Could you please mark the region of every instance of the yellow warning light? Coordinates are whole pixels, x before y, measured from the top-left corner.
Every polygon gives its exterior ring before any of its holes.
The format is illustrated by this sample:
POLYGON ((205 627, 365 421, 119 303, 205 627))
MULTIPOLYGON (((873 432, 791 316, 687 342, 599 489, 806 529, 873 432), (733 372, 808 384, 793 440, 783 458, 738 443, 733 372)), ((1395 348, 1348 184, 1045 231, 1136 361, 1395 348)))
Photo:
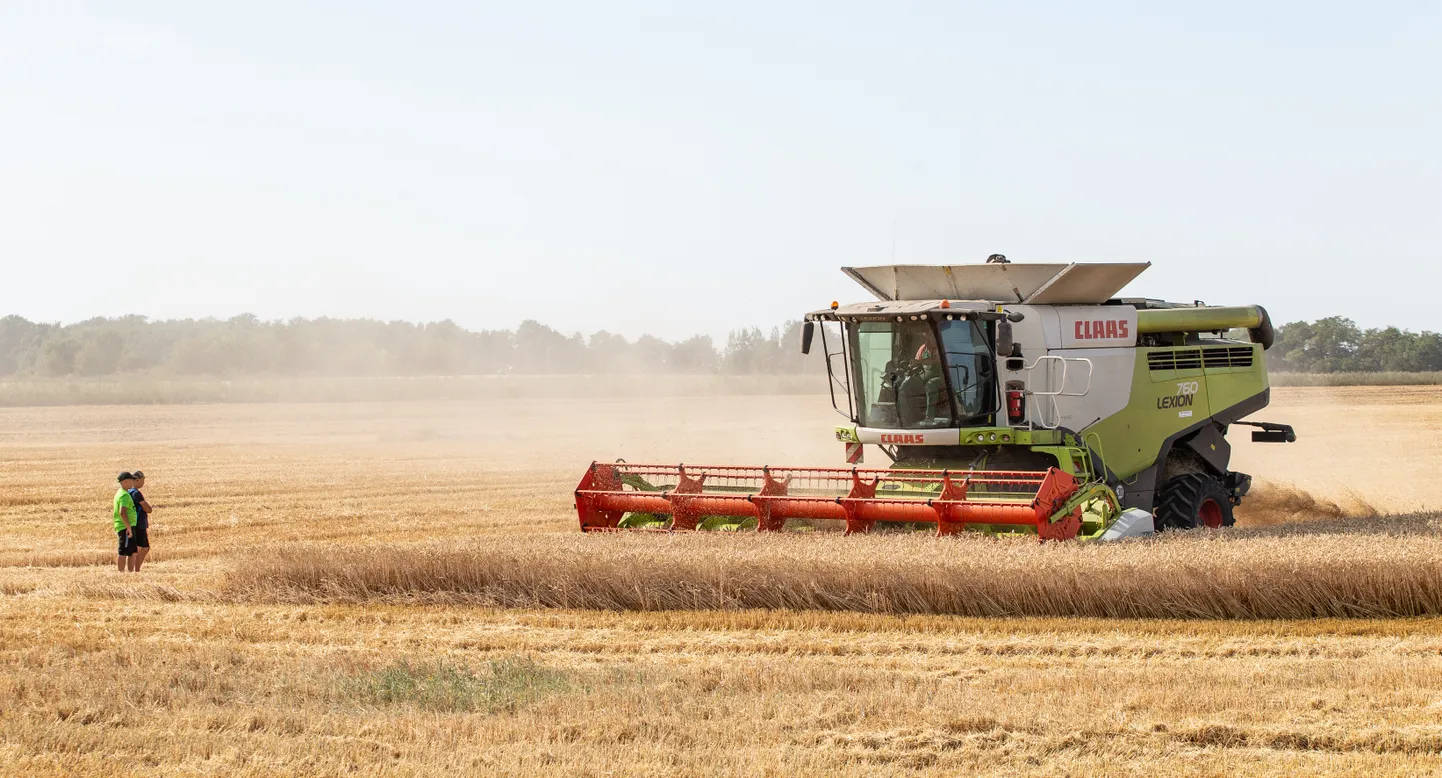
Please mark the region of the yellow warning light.
POLYGON ((951 308, 949 300, 942 300, 939 307, 943 309, 947 309, 951 308))
POLYGON ((837 310, 839 307, 839 303, 836 301, 832 301, 830 305, 831 310, 837 310))

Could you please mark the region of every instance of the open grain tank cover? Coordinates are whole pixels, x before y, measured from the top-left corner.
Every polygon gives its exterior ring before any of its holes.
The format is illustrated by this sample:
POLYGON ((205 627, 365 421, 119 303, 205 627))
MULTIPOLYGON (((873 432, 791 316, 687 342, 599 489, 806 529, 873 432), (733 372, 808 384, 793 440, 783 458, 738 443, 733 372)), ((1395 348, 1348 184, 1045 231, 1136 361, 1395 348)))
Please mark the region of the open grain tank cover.
POLYGON ((935 299, 974 300, 1013 304, 1068 305, 1100 304, 1110 299, 1148 267, 1149 263, 1035 264, 1002 264, 940 265, 895 265, 841 268, 844 272, 881 300, 912 300, 935 299))

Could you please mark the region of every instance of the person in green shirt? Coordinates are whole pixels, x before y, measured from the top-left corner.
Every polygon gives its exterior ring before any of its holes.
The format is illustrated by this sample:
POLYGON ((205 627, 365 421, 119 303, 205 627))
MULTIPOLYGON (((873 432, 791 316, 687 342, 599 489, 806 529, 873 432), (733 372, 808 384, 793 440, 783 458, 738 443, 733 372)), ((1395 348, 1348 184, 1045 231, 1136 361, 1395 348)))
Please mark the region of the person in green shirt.
POLYGON ((118 546, 117 567, 120 572, 127 572, 129 559, 135 552, 136 548, 133 528, 136 521, 136 511, 134 502, 129 492, 136 484, 134 477, 130 472, 122 472, 118 475, 119 489, 113 499, 113 525, 118 537, 118 546))

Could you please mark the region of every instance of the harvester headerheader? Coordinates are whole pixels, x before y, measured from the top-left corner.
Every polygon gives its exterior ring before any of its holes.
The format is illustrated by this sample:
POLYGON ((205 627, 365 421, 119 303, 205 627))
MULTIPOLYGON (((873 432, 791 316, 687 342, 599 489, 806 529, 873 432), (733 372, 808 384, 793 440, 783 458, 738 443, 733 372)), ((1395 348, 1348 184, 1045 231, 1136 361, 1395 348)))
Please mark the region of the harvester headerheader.
MULTIPOLYGON (((1034 533, 1042 539, 1111 538, 1163 528, 1220 527, 1232 524, 1232 509, 1248 491, 1251 477, 1229 470, 1228 426, 1266 406, 1270 395, 1263 352, 1272 345, 1272 323, 1260 306, 1221 307, 1114 296, 1149 264, 1012 264, 997 256, 981 265, 842 268, 879 300, 824 309, 805 316, 802 350, 809 353, 819 328, 835 407, 851 422, 835 429, 850 464, 859 464, 864 446, 875 446, 893 462, 889 469, 592 464, 575 493, 582 530, 786 529, 789 520, 836 520, 850 533, 869 531, 879 523, 934 526, 939 534, 971 530, 1034 533)), ((1290 441, 1296 437, 1287 425, 1241 422, 1260 427, 1253 440, 1290 441)))

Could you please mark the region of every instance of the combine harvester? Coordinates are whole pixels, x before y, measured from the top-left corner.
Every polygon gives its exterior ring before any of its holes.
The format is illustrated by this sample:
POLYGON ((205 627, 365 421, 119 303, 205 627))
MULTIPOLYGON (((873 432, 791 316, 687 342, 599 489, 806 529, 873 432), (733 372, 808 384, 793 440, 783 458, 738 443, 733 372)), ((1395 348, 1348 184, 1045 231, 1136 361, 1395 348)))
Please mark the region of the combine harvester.
POLYGON ((800 350, 808 354, 820 329, 834 407, 851 421, 835 430, 852 468, 592 463, 574 494, 582 530, 785 530, 792 519, 844 521, 847 534, 870 531, 879 524, 931 525, 941 536, 967 530, 991 533, 1035 533, 1041 540, 1114 539, 1169 529, 1229 526, 1252 478, 1229 469, 1228 427, 1250 425, 1253 441, 1292 442, 1296 434, 1286 425, 1240 421, 1268 405, 1270 389, 1263 356, 1275 336, 1269 317, 1261 306, 1223 307, 1113 297, 1150 264, 1012 264, 996 254, 983 265, 842 268, 879 300, 806 314, 800 350), (888 469, 857 468, 866 445, 877 446, 893 463, 888 469))

